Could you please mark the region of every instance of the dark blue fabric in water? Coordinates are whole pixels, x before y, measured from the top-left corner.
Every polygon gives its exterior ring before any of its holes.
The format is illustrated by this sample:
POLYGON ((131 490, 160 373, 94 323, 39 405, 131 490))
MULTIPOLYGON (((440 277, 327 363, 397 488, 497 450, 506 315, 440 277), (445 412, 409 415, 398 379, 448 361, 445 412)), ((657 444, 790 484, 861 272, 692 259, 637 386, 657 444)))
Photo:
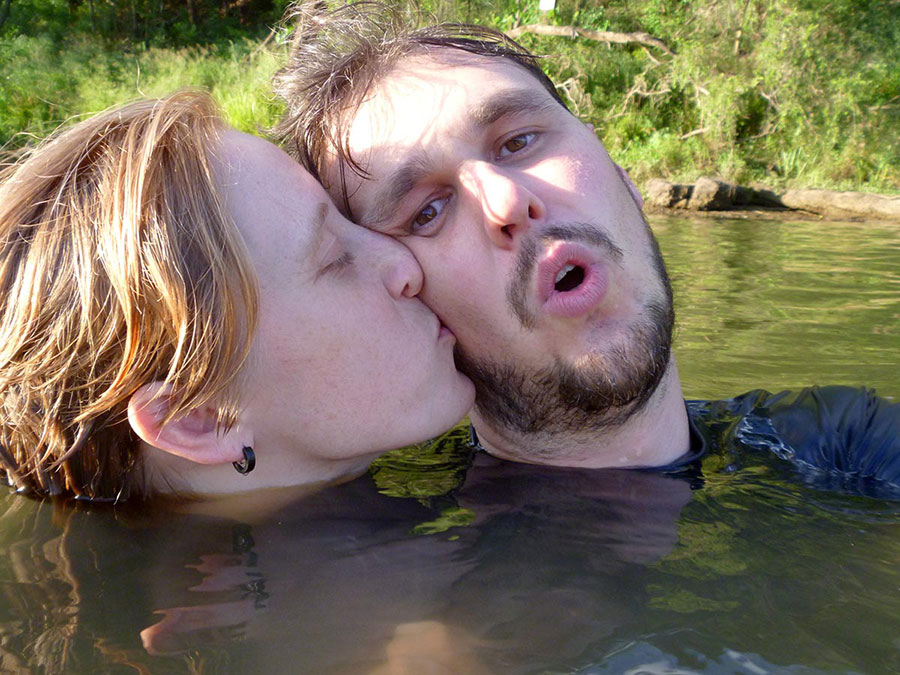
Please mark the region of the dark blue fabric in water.
POLYGON ((717 457, 720 470, 728 472, 739 470, 752 456, 754 462, 760 461, 760 452, 784 461, 808 483, 825 489, 838 489, 872 496, 900 498, 900 406, 876 395, 872 390, 842 386, 813 386, 794 392, 771 393, 758 389, 726 401, 686 401, 691 427, 691 450, 674 464, 654 470, 689 476, 701 481, 706 458, 717 457))

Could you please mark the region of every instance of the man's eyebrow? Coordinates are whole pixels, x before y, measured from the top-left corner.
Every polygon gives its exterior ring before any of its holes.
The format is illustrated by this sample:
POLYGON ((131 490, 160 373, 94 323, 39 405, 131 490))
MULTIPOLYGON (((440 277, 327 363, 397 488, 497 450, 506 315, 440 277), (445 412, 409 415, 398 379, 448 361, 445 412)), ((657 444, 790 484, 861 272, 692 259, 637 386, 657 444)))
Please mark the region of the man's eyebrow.
MULTIPOLYGON (((418 150, 397 169, 380 181, 383 186, 374 196, 372 205, 361 214, 360 223, 377 231, 379 225, 392 217, 396 212, 397 206, 418 183, 429 175, 431 163, 427 154, 423 150, 418 150)), ((498 91, 468 111, 467 133, 474 133, 506 117, 515 115, 553 111, 562 107, 558 102, 540 92, 529 89, 517 89, 498 91)))
POLYGON ((428 175, 430 171, 428 158, 424 151, 417 150, 397 169, 381 181, 382 187, 377 191, 371 207, 364 210, 359 223, 377 230, 379 224, 385 222, 396 212, 397 206, 416 185, 428 175))
POLYGON ((474 127, 483 127, 488 126, 505 117, 521 114, 547 112, 563 107, 558 102, 551 98, 543 90, 537 91, 529 89, 510 89, 497 92, 469 111, 469 117, 474 127))

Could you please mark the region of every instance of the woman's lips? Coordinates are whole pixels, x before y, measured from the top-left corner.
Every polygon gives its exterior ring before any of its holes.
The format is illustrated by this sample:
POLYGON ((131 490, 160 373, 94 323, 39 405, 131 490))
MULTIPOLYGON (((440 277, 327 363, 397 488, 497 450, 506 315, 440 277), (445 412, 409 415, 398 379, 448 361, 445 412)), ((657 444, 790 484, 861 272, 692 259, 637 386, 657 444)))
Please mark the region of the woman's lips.
POLYGON ((446 338, 451 338, 455 339, 455 335, 438 317, 438 341, 442 340, 446 338))
POLYGON ((579 244, 565 243, 553 248, 538 265, 537 274, 537 284, 538 298, 545 312, 549 315, 564 318, 575 318, 589 312, 603 301, 607 294, 609 282, 606 265, 589 249, 579 244), (571 266, 571 272, 576 275, 577 284, 567 290, 565 284, 558 286, 557 282, 566 274, 567 266, 571 266), (578 281, 578 274, 584 274, 578 281))

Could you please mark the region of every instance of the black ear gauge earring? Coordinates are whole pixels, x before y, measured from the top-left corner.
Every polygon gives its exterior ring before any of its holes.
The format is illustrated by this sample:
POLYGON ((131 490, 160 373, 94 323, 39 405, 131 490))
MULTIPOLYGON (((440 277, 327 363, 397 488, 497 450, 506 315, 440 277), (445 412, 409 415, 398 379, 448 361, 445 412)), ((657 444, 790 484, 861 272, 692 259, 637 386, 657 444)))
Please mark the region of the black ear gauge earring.
POLYGON ((255 454, 252 448, 253 447, 245 446, 242 448, 243 458, 240 462, 233 462, 233 466, 237 472, 243 475, 249 474, 255 467, 255 454))

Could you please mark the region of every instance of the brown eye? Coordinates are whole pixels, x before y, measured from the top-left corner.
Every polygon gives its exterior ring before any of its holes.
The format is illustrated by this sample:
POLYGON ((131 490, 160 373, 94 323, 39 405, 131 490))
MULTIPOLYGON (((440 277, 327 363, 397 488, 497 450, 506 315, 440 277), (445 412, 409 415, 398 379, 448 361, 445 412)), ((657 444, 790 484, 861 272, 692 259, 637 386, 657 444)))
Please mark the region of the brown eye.
POLYGON ((438 211, 433 204, 430 204, 417 214, 413 221, 415 226, 424 226, 438 215, 438 211))
POLYGON ((522 149, 526 145, 526 141, 524 137, 519 136, 512 139, 504 144, 504 149, 510 152, 516 152, 522 149))
POLYGON ((517 153, 524 149, 533 141, 535 134, 533 133, 525 133, 513 137, 506 141, 501 147, 499 155, 502 157, 517 153))
POLYGON ((413 218, 410 224, 410 234, 429 234, 434 228, 434 226, 428 227, 441 215, 450 197, 446 196, 434 199, 423 207, 413 218))

